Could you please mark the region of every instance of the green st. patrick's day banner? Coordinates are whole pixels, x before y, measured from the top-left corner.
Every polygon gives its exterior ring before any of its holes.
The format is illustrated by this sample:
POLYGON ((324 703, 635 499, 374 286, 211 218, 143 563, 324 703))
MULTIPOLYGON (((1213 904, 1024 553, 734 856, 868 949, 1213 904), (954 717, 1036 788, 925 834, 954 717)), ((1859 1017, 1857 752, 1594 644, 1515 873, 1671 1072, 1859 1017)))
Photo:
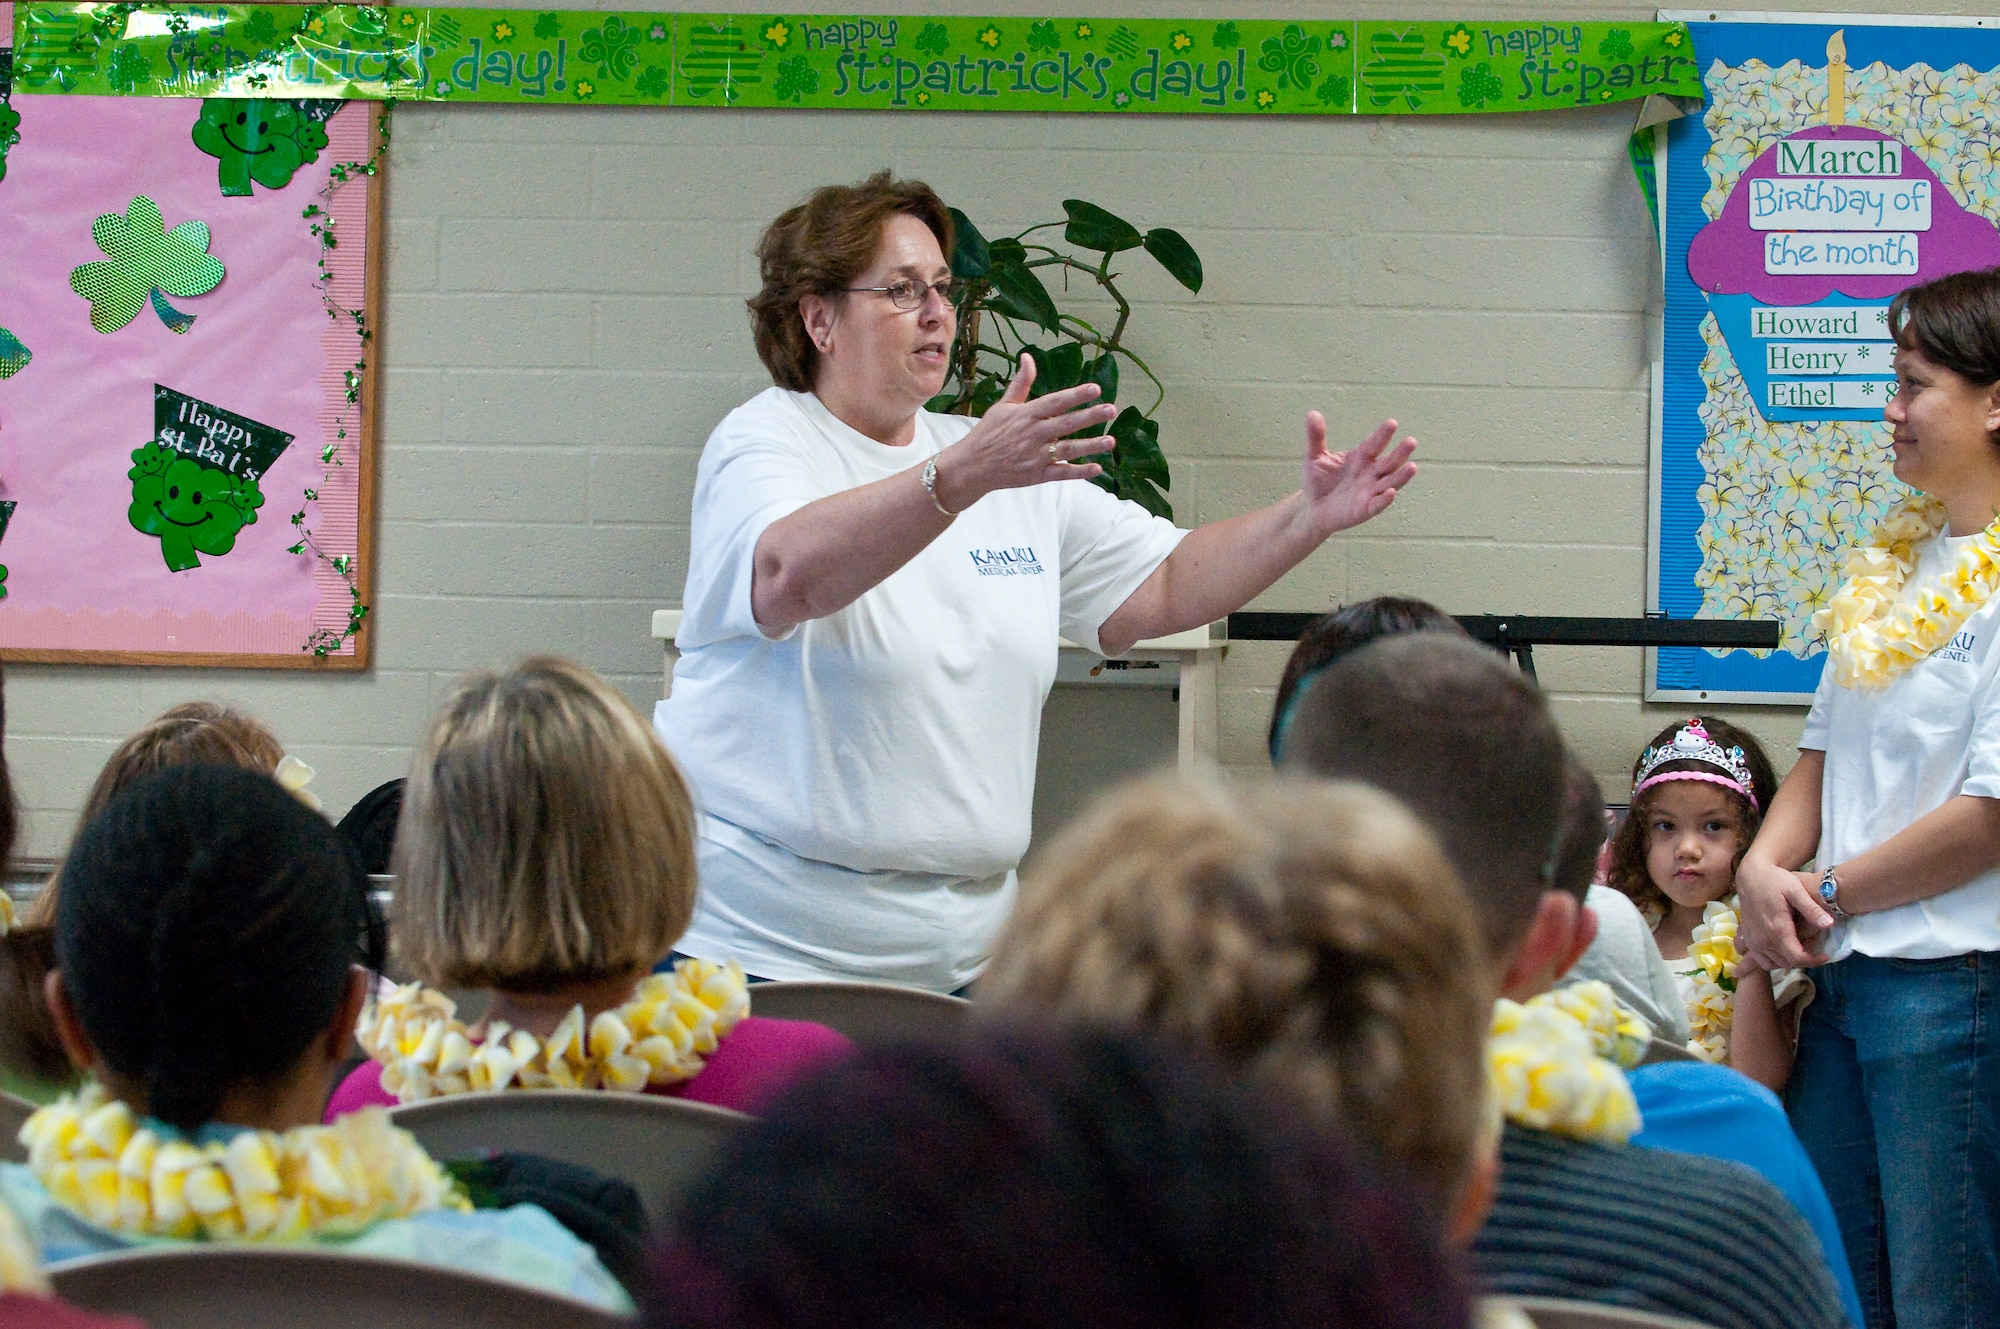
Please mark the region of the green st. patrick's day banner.
POLYGON ((220 96, 782 108, 1280 114, 1466 113, 1559 109, 1666 95, 1702 97, 1687 27, 1679 23, 1428 21, 1424 22, 775 15, 269 5, 176 6, 67 2, 16 5, 13 81, 16 92, 186 97, 220 96))

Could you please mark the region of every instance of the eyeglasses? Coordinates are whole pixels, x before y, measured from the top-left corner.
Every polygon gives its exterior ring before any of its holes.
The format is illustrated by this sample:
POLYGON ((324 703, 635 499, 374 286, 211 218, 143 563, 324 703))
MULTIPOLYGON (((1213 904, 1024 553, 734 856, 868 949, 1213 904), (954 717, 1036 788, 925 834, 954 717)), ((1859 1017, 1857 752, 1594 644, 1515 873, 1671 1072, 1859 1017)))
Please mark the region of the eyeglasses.
POLYGON ((886 286, 855 288, 845 288, 852 293, 869 292, 886 294, 897 309, 905 311, 914 311, 922 307, 928 295, 934 291, 948 307, 955 307, 966 286, 955 278, 947 277, 933 283, 917 279, 905 279, 886 286))

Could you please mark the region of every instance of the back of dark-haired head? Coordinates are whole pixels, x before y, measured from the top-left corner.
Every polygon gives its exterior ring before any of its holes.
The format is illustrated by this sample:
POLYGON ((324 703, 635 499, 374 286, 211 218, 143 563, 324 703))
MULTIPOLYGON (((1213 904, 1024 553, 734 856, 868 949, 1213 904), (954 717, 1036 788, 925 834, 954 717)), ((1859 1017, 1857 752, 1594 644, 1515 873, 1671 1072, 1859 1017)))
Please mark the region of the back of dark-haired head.
POLYGON ((145 1111, 177 1127, 192 1128, 211 1119, 224 1093, 233 1087, 274 1082, 292 1070, 314 1041, 325 1034, 343 999, 359 930, 369 935, 370 963, 379 968, 379 936, 370 925, 364 883, 331 825, 267 776, 234 767, 196 766, 164 768, 125 787, 84 827, 65 862, 56 922, 55 957, 80 1024, 109 1070, 142 1096, 145 1111))
POLYGON ((1551 880, 1564 799, 1563 739, 1538 688, 1497 653, 1466 638, 1426 631, 1378 640, 1333 663, 1307 690, 1285 745, 1284 766, 1317 775, 1363 781, 1400 798, 1439 839, 1479 908, 1488 946, 1496 957, 1505 954, 1526 928, 1551 880))
POLYGON ((336 828, 360 868, 367 874, 388 874, 391 870, 393 850, 407 779, 398 777, 378 786, 359 799, 339 821, 336 828))
MULTIPOLYGON (((1635 789, 1629 813, 1612 838, 1606 884, 1628 896, 1646 915, 1663 914, 1673 903, 1652 880, 1646 863, 1651 805, 1662 785, 1636 792, 1647 752, 1671 743, 1685 726, 1696 721, 1722 749, 1742 748, 1744 763, 1751 777, 1750 798, 1730 790, 1739 820, 1735 860, 1739 862, 1760 828, 1779 786, 1776 773, 1760 742, 1746 730, 1714 716, 1698 715, 1671 723, 1656 734, 1633 762, 1632 778, 1635 789)), ((1684 772, 1713 775, 1718 769, 1700 760, 1668 760, 1652 770, 1651 776, 1684 772)))
POLYGON ((689 1329, 813 1329, 863 1324, 1008 1329, 1314 1325, 1327 1329, 1464 1325, 1466 1292, 1432 1220, 1364 1156, 1177 1051, 1130 1037, 1085 1033, 988 1033, 974 1042, 866 1050, 803 1084, 732 1145, 680 1213, 680 1237, 666 1252, 648 1324, 689 1329))
POLYGON ((1555 863, 1552 887, 1569 892, 1580 900, 1586 900, 1606 834, 1605 805, 1601 788, 1594 775, 1573 750, 1566 750, 1564 756, 1564 803, 1561 842, 1555 863))
POLYGON ((871 263, 879 247, 885 223, 895 215, 913 215, 932 232, 945 259, 951 259, 955 227, 949 209, 925 182, 897 179, 885 169, 854 186, 825 186, 815 190, 804 202, 784 212, 768 226, 756 247, 763 287, 748 302, 756 351, 778 387, 800 392, 813 391, 820 355, 803 324, 799 303, 804 296, 839 297, 871 263))
POLYGON ((1888 309, 1888 326, 1899 347, 1920 352, 1926 359, 1980 385, 2000 382, 2000 267, 1950 274, 1895 295, 1888 309))
POLYGON ((1338 608, 1312 621, 1302 632, 1280 678, 1266 744, 1274 763, 1280 759, 1283 740, 1288 730, 1303 686, 1333 661, 1383 636, 1431 630, 1463 634, 1463 629, 1453 617, 1429 602, 1414 598, 1382 596, 1338 608))

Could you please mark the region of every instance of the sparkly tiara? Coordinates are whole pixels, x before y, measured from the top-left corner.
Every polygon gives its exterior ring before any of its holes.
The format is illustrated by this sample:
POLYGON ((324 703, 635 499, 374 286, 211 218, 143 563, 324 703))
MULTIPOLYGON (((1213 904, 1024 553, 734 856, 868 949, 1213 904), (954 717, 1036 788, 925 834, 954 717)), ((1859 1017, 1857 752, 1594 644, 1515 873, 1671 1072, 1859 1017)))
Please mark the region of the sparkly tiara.
POLYGON ((1678 731, 1670 742, 1644 750, 1633 792, 1634 796, 1651 786, 1672 781, 1691 780, 1717 784, 1733 790, 1748 799, 1753 809, 1759 808, 1745 752, 1741 745, 1724 749, 1708 734, 1700 719, 1695 718, 1678 731), (1682 770, 1654 774, 1661 766, 1680 761, 1700 762, 1716 769, 1720 774, 1682 770))

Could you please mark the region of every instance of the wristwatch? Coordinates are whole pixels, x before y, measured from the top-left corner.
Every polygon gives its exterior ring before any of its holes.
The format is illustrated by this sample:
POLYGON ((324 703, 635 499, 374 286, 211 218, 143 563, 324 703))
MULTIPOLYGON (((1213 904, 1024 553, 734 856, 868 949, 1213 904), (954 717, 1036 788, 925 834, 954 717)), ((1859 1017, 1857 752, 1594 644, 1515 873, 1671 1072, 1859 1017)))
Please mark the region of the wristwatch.
POLYGON ((1836 878, 1834 867, 1828 867, 1822 875, 1819 887, 1819 893, 1823 902, 1836 919, 1844 919, 1850 916, 1839 904, 1839 884, 1836 878))

